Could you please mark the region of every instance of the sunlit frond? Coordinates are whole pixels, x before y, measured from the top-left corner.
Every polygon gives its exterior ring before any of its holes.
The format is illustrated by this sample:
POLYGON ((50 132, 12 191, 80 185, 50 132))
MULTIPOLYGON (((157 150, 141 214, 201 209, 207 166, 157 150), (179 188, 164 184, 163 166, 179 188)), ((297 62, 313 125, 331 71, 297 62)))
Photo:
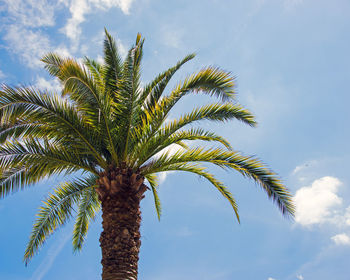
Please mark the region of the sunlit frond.
POLYGON ((101 138, 97 131, 90 126, 85 121, 73 105, 70 104, 67 100, 63 99, 56 95, 52 94, 48 94, 29 88, 12 88, 4 85, 1 91, 0 89, 0 112, 7 108, 15 108, 12 111, 15 117, 19 119, 23 123, 34 123, 45 124, 48 129, 51 127, 50 133, 57 132, 57 137, 60 138, 66 138, 64 137, 74 138, 76 143, 85 148, 85 153, 93 155, 101 166, 106 166, 106 163, 98 151, 101 146, 101 138))
MULTIPOLYGON (((135 131, 134 135, 140 135, 144 138, 149 139, 155 134, 165 121, 170 111, 180 99, 190 93, 202 93, 217 97, 223 101, 229 101, 234 99, 234 79, 231 74, 220 69, 211 67, 208 67, 190 76, 176 86, 172 91, 170 95, 163 98, 153 107, 151 111, 145 111, 145 115, 143 115, 142 127, 141 131, 135 131), (143 133, 142 128, 147 131, 143 133)), ((241 110, 245 110, 242 107, 241 110)))
POLYGON ((60 68, 62 64, 66 61, 66 58, 62 58, 59 54, 51 52, 47 54, 40 60, 46 65, 44 67, 52 76, 59 77, 60 73, 60 68))
POLYGON ((104 75, 105 87, 106 93, 110 94, 112 92, 118 89, 117 85, 118 81, 121 77, 122 65, 122 60, 120 57, 118 50, 117 45, 113 37, 112 37, 105 28, 104 51, 104 75))
MULTIPOLYGON (((143 163, 162 149, 171 144, 173 134, 185 126, 196 122, 205 120, 216 121, 227 121, 233 119, 237 119, 249 125, 254 126, 256 123, 252 114, 241 106, 230 103, 214 103, 194 109, 191 113, 184 115, 178 119, 172 121, 159 128, 156 127, 157 131, 156 132, 152 131, 153 127, 152 126, 148 128, 148 132, 144 137, 139 139, 138 147, 134 150, 139 158, 139 164, 143 163)), ((216 137, 218 141, 222 142, 227 146, 228 142, 221 141, 216 137)), ((203 136, 201 140, 205 140, 203 136)), ((140 135, 141 133, 135 134, 140 135)))
POLYGON ((84 64, 87 68, 93 77, 98 87, 101 92, 104 92, 104 87, 105 87, 104 83, 103 66, 98 62, 94 60, 87 57, 84 57, 84 64))
POLYGON ((167 86, 170 80, 177 71, 181 66, 195 57, 195 54, 189 54, 182 60, 178 62, 175 66, 168 69, 162 73, 158 75, 155 79, 144 87, 142 94, 140 98, 140 103, 142 103, 146 111, 151 111, 162 95, 166 86, 167 86))
POLYGON ((136 122, 139 111, 138 109, 141 105, 137 101, 141 91, 140 84, 140 64, 142 56, 142 51, 144 39, 143 40, 139 35, 136 40, 136 45, 130 49, 126 58, 123 65, 122 74, 122 78, 118 82, 118 91, 123 101, 123 107, 116 117, 116 121, 118 122, 120 129, 121 140, 120 151, 119 157, 120 157, 122 161, 126 160, 129 148, 130 148, 129 143, 132 128, 136 122))

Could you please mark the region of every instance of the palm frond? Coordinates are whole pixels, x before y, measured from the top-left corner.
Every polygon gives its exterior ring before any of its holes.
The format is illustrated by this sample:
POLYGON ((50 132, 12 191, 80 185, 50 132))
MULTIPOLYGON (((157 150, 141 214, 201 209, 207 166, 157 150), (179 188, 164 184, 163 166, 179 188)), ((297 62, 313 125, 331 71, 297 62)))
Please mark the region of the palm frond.
POLYGON ((162 172, 169 171, 183 171, 193 173, 198 175, 208 180, 230 203, 235 213, 238 222, 240 222, 240 220, 238 212, 238 207, 236 202, 233 196, 223 183, 218 180, 203 167, 197 164, 190 164, 186 163, 184 164, 174 164, 167 166, 163 166, 165 167, 161 169, 162 172))
POLYGON ((105 88, 104 81, 105 78, 103 74, 103 65, 102 65, 96 61, 87 57, 84 57, 84 64, 87 68, 93 77, 94 80, 99 88, 100 92, 104 92, 105 88))
MULTIPOLYGON (((145 128, 148 132, 144 134, 144 138, 141 137, 138 141, 138 146, 135 151, 139 158, 139 166, 162 149, 171 144, 170 140, 173 140, 172 135, 185 126, 196 122, 205 120, 216 121, 225 121, 233 119, 237 119, 249 125, 254 126, 256 123, 252 114, 241 106, 230 103, 214 103, 194 109, 191 113, 184 115, 178 119, 172 121, 160 128, 156 127, 157 131, 153 131, 153 127, 151 126, 145 128)), ((228 144, 217 137, 216 138, 226 145, 228 144)), ((141 133, 136 133, 135 135, 140 137, 141 133)), ((150 123, 144 122, 146 125, 150 123)), ((201 140, 204 140, 203 136, 201 140)))
POLYGON ((45 68, 49 73, 49 74, 55 77, 59 77, 60 75, 60 68, 62 64, 66 61, 66 58, 61 57, 60 55, 56 53, 55 53, 52 52, 48 53, 40 60, 45 63, 44 69, 45 68))
POLYGON ((154 156, 170 147, 175 144, 179 145, 186 149, 189 147, 183 143, 184 140, 190 141, 199 140, 204 141, 217 142, 223 145, 228 149, 232 149, 228 141, 222 137, 212 132, 203 130, 199 128, 197 129, 193 129, 176 132, 170 135, 162 134, 156 136, 158 137, 154 137, 149 141, 148 141, 147 145, 141 146, 142 148, 137 149, 138 155, 137 167, 141 166, 145 162, 154 156))
POLYGON ((123 107, 119 113, 116 117, 119 124, 120 129, 121 141, 121 145, 120 156, 122 161, 126 160, 129 148, 129 142, 131 133, 131 129, 135 123, 138 118, 138 114, 139 110, 137 108, 141 106, 137 101, 140 94, 140 70, 141 72, 140 65, 142 57, 142 50, 144 41, 138 33, 136 41, 136 45, 130 49, 126 58, 123 65, 122 78, 118 82, 118 90, 119 94, 123 101, 123 107))
POLYGON ((122 65, 122 61, 119 54, 118 50, 117 45, 113 37, 112 37, 105 28, 104 51, 104 58, 105 68, 104 72, 105 88, 107 92, 104 93, 110 94, 118 89, 117 85, 118 81, 121 77, 122 65))
POLYGON ((46 177, 62 173, 69 174, 77 171, 84 170, 97 175, 93 161, 88 157, 76 153, 76 151, 59 145, 47 142, 41 143, 35 139, 25 139, 21 142, 18 141, 8 142, 0 146, 0 197, 4 197, 16 191, 24 188, 32 184, 37 182, 46 177))
MULTIPOLYGON (((114 148, 113 140, 111 134, 111 128, 112 124, 109 117, 112 111, 112 100, 108 94, 103 94, 102 81, 98 80, 96 83, 94 76, 98 75, 97 70, 96 70, 94 75, 86 71, 86 69, 73 60, 69 60, 61 66, 61 78, 64 82, 63 95, 68 95, 76 104, 80 112, 84 112, 86 115, 87 123, 96 128, 103 135, 105 134, 108 140, 107 144, 114 160, 117 161, 118 157, 114 148)), ((92 65, 90 60, 90 63, 86 60, 88 65, 92 65)), ((96 68, 96 63, 93 64, 96 68)))
POLYGON ((17 113, 14 117, 19 118, 22 123, 38 123, 45 124, 52 127, 49 133, 53 133, 53 129, 57 131, 57 137, 76 137, 75 143, 79 143, 80 141, 82 147, 85 147, 85 153, 93 155, 101 166, 106 166, 106 162, 95 148, 100 148, 102 143, 99 133, 86 123, 75 107, 71 105, 68 101, 63 99, 58 96, 53 94, 49 95, 39 91, 29 88, 12 88, 4 85, 1 91, 0 89, 0 112, 5 109, 10 108, 14 108, 13 113, 17 113))
POLYGON ((81 196, 78 207, 77 214, 77 218, 74 226, 73 237, 73 248, 76 252, 76 250, 81 250, 86 237, 89 225, 92 220, 94 220, 95 216, 100 209, 100 202, 97 194, 95 190, 95 186, 91 186, 84 191, 81 196))
POLYGON ((50 195, 47 200, 43 202, 43 206, 39 210, 36 221, 34 224, 30 238, 24 254, 24 260, 26 265, 47 239, 49 235, 59 227, 63 225, 71 218, 74 204, 78 202, 81 195, 95 183, 97 178, 96 175, 88 178, 65 183, 56 189, 53 194, 50 195))
POLYGON ((45 177, 43 176, 38 176, 38 174, 33 174, 33 172, 29 172, 25 168, 21 167, 15 167, 17 168, 13 168, 1 171, 0 182, 0 198, 3 198, 10 194, 19 190, 22 190, 31 185, 38 182, 45 177))
POLYGON ((18 166, 24 166, 22 167, 30 168, 37 165, 43 170, 47 169, 48 173, 55 170, 60 171, 65 169, 75 171, 80 170, 84 170, 95 174, 94 163, 92 163, 90 158, 80 154, 76 150, 57 144, 53 144, 48 142, 42 143, 36 139, 32 138, 33 139, 28 138, 20 142, 15 140, 11 142, 7 142, 0 147, 0 170, 4 170, 18 166))
POLYGON ((196 93, 200 92, 212 96, 214 96, 220 99, 224 102, 234 99, 235 95, 235 87, 234 78, 230 73, 215 67, 207 67, 187 77, 184 81, 177 84, 177 85, 171 93, 167 101, 168 109, 175 105, 182 97, 191 92, 196 93))
MULTIPOLYGON (((142 129, 146 129, 147 132, 141 134, 144 138, 143 134, 148 139, 152 137, 165 121, 170 111, 180 99, 190 93, 196 93, 200 92, 206 94, 217 97, 223 101, 229 101, 234 99, 234 79, 231 74, 220 69, 211 67, 209 67, 191 75, 182 82, 179 83, 173 90, 170 95, 162 99, 154 106, 152 111, 145 111, 145 115, 141 116, 145 119, 142 122, 142 129)), ((140 135, 140 131, 136 131, 133 135, 140 135)), ((241 113, 244 109, 241 106, 241 113)))
POLYGON ((145 111, 151 111, 152 109, 159 100, 163 93, 165 88, 173 76, 181 67, 183 65, 195 57, 195 54, 190 54, 180 61, 174 66, 168 69, 162 73, 158 75, 155 79, 144 87, 140 101, 143 105, 145 111))
POLYGON ((194 162, 204 162, 211 163, 220 167, 229 169, 233 169, 239 172, 244 176, 252 179, 262 187, 270 198, 275 202, 283 214, 287 216, 293 216, 295 211, 291 195, 276 174, 268 168, 259 160, 253 157, 244 156, 237 152, 224 150, 218 148, 205 150, 204 148, 199 147, 185 150, 180 150, 172 155, 166 153, 141 168, 143 174, 146 174, 163 171, 166 166, 170 166, 174 164, 181 164, 194 162))
POLYGON ((156 175, 154 174, 148 174, 145 176, 151 187, 153 195, 155 207, 158 219, 159 221, 160 219, 162 210, 160 201, 157 189, 158 188, 158 184, 156 175))

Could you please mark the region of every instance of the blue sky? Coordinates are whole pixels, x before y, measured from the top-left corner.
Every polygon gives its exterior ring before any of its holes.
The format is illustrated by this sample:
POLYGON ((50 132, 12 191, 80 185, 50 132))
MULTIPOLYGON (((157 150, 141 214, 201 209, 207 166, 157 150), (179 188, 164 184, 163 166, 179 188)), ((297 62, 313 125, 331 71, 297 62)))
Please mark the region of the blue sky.
MULTIPOLYGON (((228 185, 238 201, 241 219, 240 226, 235 220, 231 207, 210 185, 195 176, 179 173, 172 173, 161 176, 160 196, 163 204, 163 217, 158 223, 150 194, 143 201, 142 243, 139 270, 141 280, 228 280, 233 279, 262 280, 349 280, 350 230, 349 120, 350 36, 350 1, 276 0, 234 1, 212 0, 178 1, 142 0, 1 0, 0 5, 0 82, 12 85, 30 84, 42 89, 58 90, 60 85, 46 74, 39 59, 45 52, 54 51, 79 58, 86 55, 100 60, 102 52, 103 28, 107 28, 116 38, 122 54, 134 41, 138 31, 146 38, 143 68, 143 81, 147 82, 158 73, 174 64, 188 53, 197 52, 197 58, 186 65, 174 80, 178 80, 205 65, 216 65, 232 72, 237 78, 238 100, 256 115, 259 125, 254 129, 235 122, 219 126, 204 123, 229 139, 235 149, 261 158, 279 174, 294 196, 297 208, 295 222, 284 219, 275 206, 255 184, 234 173, 213 169, 214 173, 228 185)), ((37 208, 50 190, 65 178, 52 178, 25 191, 11 195, 0 202, 0 279, 11 280, 99 279, 101 271, 98 239, 101 229, 99 217, 91 228, 83 252, 72 254, 71 239, 72 224, 67 225, 52 236, 27 268, 21 261, 37 208)), ((188 98, 176 108, 175 115, 190 109, 199 99, 188 98)))

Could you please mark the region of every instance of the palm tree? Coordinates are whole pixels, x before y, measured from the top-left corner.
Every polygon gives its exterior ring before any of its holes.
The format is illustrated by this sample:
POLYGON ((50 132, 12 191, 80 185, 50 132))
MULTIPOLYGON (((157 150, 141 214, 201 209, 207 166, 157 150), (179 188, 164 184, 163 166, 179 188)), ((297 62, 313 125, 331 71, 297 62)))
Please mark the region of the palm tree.
POLYGON ((76 214, 73 236, 73 249, 81 250, 90 223, 101 208, 103 231, 100 237, 103 270, 102 280, 137 279, 140 243, 140 203, 149 189, 152 193, 158 218, 161 214, 156 173, 170 171, 184 171, 196 174, 206 179, 229 201, 239 222, 237 205, 229 190, 201 164, 208 163, 227 169, 233 169, 256 182, 278 206, 285 216, 293 216, 294 207, 289 192, 273 172, 255 157, 245 156, 233 150, 228 141, 213 132, 188 126, 206 120, 221 122, 236 119, 251 126, 255 126, 254 116, 235 101, 234 80, 231 74, 218 68, 206 67, 181 81, 165 96, 164 92, 171 78, 182 65, 194 58, 194 54, 189 55, 172 67, 160 74, 148 84, 142 87, 140 81, 142 52, 144 40, 139 33, 134 44, 123 61, 119 55, 115 41, 106 30, 104 44, 104 63, 85 58, 82 62, 50 53, 42 59, 49 73, 60 80, 63 88, 61 95, 37 90, 31 87, 11 87, 4 84, 0 92, 1 143, 0 150, 0 198, 30 186, 45 178, 57 174, 71 175, 71 180, 59 185, 43 204, 39 211, 24 256, 24 262, 28 262, 43 244, 47 237, 76 214), (168 120, 169 111, 184 97, 191 94, 207 94, 220 101, 199 107, 175 120, 168 120), (218 143, 217 147, 198 146, 198 140, 218 143), (170 148, 175 145, 182 147, 173 153, 170 148))

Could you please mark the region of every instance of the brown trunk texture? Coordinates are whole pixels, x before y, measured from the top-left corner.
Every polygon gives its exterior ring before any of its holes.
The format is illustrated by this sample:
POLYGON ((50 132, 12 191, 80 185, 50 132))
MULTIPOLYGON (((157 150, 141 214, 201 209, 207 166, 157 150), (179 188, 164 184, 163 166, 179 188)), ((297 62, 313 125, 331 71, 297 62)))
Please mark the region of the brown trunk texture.
POLYGON ((139 253, 141 243, 140 238, 140 225, 141 221, 140 202, 147 187, 143 184, 144 178, 137 173, 127 168, 121 169, 112 167, 107 171, 101 173, 98 182, 99 186, 97 189, 102 205, 102 220, 103 231, 100 237, 100 244, 102 252, 102 280, 137 280, 139 253))

